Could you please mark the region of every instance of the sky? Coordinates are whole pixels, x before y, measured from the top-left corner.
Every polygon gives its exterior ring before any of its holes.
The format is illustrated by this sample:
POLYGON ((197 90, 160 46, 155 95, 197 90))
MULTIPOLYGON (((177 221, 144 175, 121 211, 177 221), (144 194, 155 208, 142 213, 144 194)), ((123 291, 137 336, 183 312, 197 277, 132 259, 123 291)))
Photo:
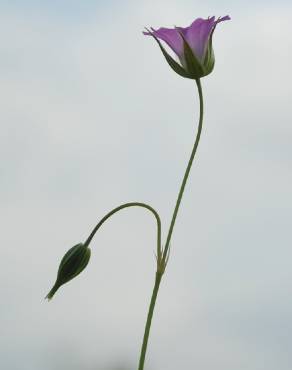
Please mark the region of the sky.
POLYGON ((183 199, 172 240, 170 261, 162 282, 155 311, 146 361, 145 370, 177 369, 224 370, 290 370, 292 365, 291 208, 292 162, 291 93, 291 73, 289 62, 292 58, 291 5, 288 1, 177 1, 173 0, 109 1, 31 1, 0 1, 0 130, 0 203, 1 240, 0 299, 0 367, 9 370, 132 370, 136 368, 155 271, 155 220, 143 209, 124 210, 107 221, 92 242, 92 258, 86 270, 77 278, 63 287, 49 304, 44 298, 54 282, 60 259, 70 247, 85 240, 99 219, 114 207, 129 201, 141 201, 151 204, 161 215, 164 241, 184 170, 193 144, 199 114, 198 97, 194 81, 181 78, 170 69, 153 40, 141 34, 145 26, 186 26, 198 17, 231 15, 232 20, 219 25, 214 35, 215 68, 212 74, 202 79, 205 107, 203 134, 183 199))

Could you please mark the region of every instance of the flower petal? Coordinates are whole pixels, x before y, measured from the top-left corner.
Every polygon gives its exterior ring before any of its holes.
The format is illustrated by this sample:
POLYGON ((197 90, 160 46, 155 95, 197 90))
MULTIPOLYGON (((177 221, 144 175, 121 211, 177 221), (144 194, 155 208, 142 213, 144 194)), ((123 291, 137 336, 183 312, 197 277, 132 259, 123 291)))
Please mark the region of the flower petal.
POLYGON ((176 29, 163 28, 159 28, 158 30, 151 28, 151 32, 143 32, 145 36, 146 35, 155 35, 157 38, 162 40, 167 43, 167 45, 176 53, 179 58, 183 58, 184 47, 183 46, 183 41, 179 33, 176 29))
POLYGON ((185 69, 174 60, 167 52, 162 45, 160 41, 155 35, 155 34, 150 31, 150 30, 146 28, 146 31, 148 32, 142 32, 146 35, 149 35, 153 37, 158 44, 167 62, 172 69, 177 73, 183 77, 190 78, 192 78, 185 69))
POLYGON ((217 21, 215 22, 218 23, 219 23, 223 21, 230 20, 231 20, 231 17, 228 15, 225 16, 221 18, 219 17, 217 21))
POLYGON ((190 27, 185 30, 185 35, 186 39, 194 53, 201 61, 203 59, 207 43, 212 30, 215 24, 215 16, 206 20, 200 18, 196 20, 192 23, 190 27))
POLYGON ((194 21, 189 27, 183 28, 179 28, 184 35, 186 40, 194 53, 199 60, 203 61, 207 47, 208 42, 210 36, 216 25, 220 22, 231 19, 227 16, 215 20, 214 15, 213 17, 206 19, 199 18, 194 21))

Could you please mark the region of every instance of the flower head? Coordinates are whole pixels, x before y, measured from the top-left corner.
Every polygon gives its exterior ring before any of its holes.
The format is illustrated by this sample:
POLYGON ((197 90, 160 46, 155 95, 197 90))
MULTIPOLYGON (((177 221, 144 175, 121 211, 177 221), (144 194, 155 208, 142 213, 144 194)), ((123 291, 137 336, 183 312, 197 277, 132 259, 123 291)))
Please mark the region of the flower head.
POLYGON ((198 18, 188 27, 175 27, 171 29, 167 28, 160 28, 156 30, 152 28, 150 30, 146 29, 147 32, 142 32, 146 35, 154 37, 161 49, 167 61, 173 70, 182 76, 187 78, 196 79, 207 75, 213 71, 215 60, 212 45, 212 36, 217 24, 226 20, 230 20, 229 16, 217 19, 216 21, 214 16, 207 19, 198 18), (173 51, 178 58, 180 63, 178 63, 167 53, 160 40, 164 41, 173 51))
POLYGON ((52 298, 61 285, 66 283, 75 277, 83 271, 87 265, 89 261, 91 253, 90 249, 84 244, 79 243, 67 251, 67 252, 62 259, 59 267, 56 281, 53 287, 50 291, 46 297, 49 301, 52 298))

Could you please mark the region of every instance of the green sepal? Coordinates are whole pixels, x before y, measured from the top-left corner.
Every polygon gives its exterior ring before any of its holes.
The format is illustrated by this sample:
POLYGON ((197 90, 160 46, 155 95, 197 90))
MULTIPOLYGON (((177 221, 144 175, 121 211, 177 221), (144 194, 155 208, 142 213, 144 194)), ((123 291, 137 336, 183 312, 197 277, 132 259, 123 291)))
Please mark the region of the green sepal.
POLYGON ((170 56, 162 45, 158 38, 150 31, 147 29, 146 29, 156 41, 158 44, 167 62, 172 69, 181 76, 187 78, 192 78, 186 70, 181 66, 170 56))
POLYGON ((184 57, 186 65, 186 68, 188 72, 192 79, 197 79, 202 77, 205 75, 203 66, 194 54, 192 50, 186 40, 182 32, 178 31, 180 34, 183 40, 184 52, 184 57))
POLYGON ((206 53, 205 52, 204 65, 205 75, 207 75, 211 73, 213 71, 215 63, 215 58, 212 43, 212 39, 215 28, 212 31, 208 41, 206 53))
POLYGON ((53 287, 50 291, 46 298, 51 299, 59 288, 62 285, 68 282, 81 273, 86 267, 90 259, 91 251, 85 244, 79 243, 67 251, 61 261, 59 267, 56 281, 53 287))

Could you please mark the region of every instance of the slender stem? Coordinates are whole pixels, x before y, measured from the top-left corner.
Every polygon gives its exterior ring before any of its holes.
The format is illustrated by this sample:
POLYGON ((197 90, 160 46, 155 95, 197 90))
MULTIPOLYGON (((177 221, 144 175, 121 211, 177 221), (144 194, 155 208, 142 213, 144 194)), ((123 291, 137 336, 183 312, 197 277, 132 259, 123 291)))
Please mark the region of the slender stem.
POLYGON ((112 215, 125 208, 132 207, 140 207, 145 208, 152 212, 156 219, 157 223, 157 261, 161 260, 161 221, 159 216, 155 209, 148 205, 144 203, 138 202, 130 202, 121 205, 113 209, 100 220, 91 233, 84 244, 87 246, 89 245, 95 234, 98 230, 108 218, 110 218, 112 215))
POLYGON ((153 290, 148 313, 146 322, 145 327, 144 336, 141 351, 138 370, 142 370, 144 369, 144 365, 147 348, 148 341, 149 337, 152 320, 155 305, 160 284, 162 278, 162 274, 157 272, 156 274, 154 287, 153 290))
POLYGON ((198 90, 200 103, 200 112, 199 123, 196 137, 194 145, 187 166, 182 182, 178 195, 174 211, 169 229, 165 246, 163 253, 163 261, 167 261, 168 252, 171 239, 175 223, 181 202, 192 165, 199 143, 202 130, 203 122, 203 97, 201 84, 200 79, 197 79, 196 82, 198 90))
POLYGON ((158 269, 156 274, 155 283, 153 290, 149 308, 145 328, 141 351, 138 370, 143 370, 144 366, 145 358, 150 331, 153 314, 161 280, 168 258, 169 247, 171 238, 175 223, 179 208, 183 195, 186 184, 191 168, 197 149, 199 143, 202 130, 203 118, 203 97, 201 84, 199 78, 196 82, 198 90, 200 102, 200 112, 199 123, 196 137, 195 141, 188 164, 184 175, 177 199, 174 211, 169 229, 161 263, 162 269, 158 269))

